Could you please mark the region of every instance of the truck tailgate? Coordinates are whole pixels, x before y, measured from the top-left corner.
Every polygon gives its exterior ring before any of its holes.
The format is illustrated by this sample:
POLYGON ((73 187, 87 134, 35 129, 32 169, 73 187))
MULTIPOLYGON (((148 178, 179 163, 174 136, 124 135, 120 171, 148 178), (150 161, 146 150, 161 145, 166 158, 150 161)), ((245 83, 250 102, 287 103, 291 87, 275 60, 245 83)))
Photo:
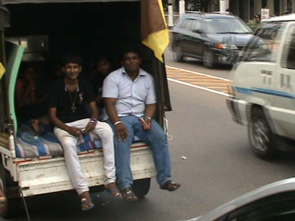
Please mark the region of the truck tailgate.
MULTIPOLYGON (((64 191, 73 189, 70 179, 68 175, 66 166, 63 156, 58 158, 31 160, 17 159, 15 162, 17 166, 17 170, 19 181, 19 185, 21 188, 25 197, 28 196, 64 191)), ((134 180, 139 179, 154 177, 156 172, 151 150, 146 144, 140 142, 132 145, 131 152, 131 164, 134 180)), ((95 150, 88 152, 82 152, 79 156, 82 167, 87 180, 90 187, 103 185, 105 177, 103 163, 103 154, 101 150, 95 150)))

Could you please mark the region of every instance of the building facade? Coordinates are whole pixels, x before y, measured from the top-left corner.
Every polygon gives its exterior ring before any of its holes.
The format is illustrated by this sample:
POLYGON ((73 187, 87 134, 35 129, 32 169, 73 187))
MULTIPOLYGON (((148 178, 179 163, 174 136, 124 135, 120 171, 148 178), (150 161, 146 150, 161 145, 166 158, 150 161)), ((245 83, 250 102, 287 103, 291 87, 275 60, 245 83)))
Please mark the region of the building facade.
POLYGON ((265 8, 269 9, 269 14, 270 16, 279 15, 287 13, 295 13, 295 0, 229 0, 229 11, 234 14, 238 16, 246 22, 247 22, 253 19, 254 15, 260 15, 261 13, 261 8, 265 8))
MULTIPOLYGON (((254 15, 260 15, 262 8, 268 8, 270 16, 283 14, 287 12, 290 13, 295 13, 295 0, 224 0, 226 9, 227 9, 232 13, 238 16, 246 22, 253 20, 254 15)), ((185 11, 202 11, 206 12, 219 11, 219 6, 220 0, 184 0, 185 4, 185 11)), ((162 0, 166 12, 167 14, 168 6, 169 4, 173 6, 173 9, 176 14, 179 12, 179 0, 162 0)))

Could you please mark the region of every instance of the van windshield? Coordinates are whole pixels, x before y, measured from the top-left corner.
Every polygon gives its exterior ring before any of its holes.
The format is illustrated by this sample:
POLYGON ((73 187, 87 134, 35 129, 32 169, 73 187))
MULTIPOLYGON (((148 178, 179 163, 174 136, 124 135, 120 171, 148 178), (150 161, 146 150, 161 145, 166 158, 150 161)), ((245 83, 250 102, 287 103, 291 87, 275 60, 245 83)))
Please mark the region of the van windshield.
POLYGON ((258 28, 254 34, 254 36, 245 47, 244 53, 240 59, 240 61, 256 61, 275 62, 277 58, 278 53, 281 41, 281 37, 283 32, 285 28, 285 24, 283 23, 266 23, 264 24, 263 24, 258 28))

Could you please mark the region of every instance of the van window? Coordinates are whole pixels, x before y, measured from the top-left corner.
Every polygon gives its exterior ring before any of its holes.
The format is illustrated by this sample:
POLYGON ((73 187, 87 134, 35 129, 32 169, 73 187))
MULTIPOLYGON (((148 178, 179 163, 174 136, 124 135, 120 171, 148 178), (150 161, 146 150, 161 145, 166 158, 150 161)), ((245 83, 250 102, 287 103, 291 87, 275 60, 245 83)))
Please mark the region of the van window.
POLYGON ((250 61, 275 62, 277 59, 278 54, 281 41, 281 36, 284 29, 285 25, 280 23, 266 23, 261 25, 259 29, 254 33, 254 36, 245 47, 245 51, 242 56, 241 61, 250 61))
POLYGON ((281 63, 282 68, 295 69, 295 25, 294 25, 289 28, 288 29, 286 39, 283 50, 282 58, 281 63))

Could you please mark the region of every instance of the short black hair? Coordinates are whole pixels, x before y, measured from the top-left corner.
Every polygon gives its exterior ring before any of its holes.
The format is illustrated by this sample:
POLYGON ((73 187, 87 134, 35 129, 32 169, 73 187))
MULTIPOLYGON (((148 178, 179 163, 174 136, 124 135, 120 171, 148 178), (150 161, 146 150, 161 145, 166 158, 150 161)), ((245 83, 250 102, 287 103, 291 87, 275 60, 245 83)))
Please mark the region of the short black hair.
POLYGON ((110 57, 104 54, 100 54, 96 56, 95 61, 96 65, 98 65, 98 63, 104 60, 105 60, 111 63, 111 61, 110 57))
POLYGON ((142 57, 140 51, 136 48, 130 48, 123 50, 121 54, 121 60, 123 61, 124 60, 124 56, 128 53, 133 53, 137 54, 141 59, 142 57))
POLYGON ((65 54, 62 60, 62 66, 64 66, 69 63, 79 64, 77 65, 81 66, 82 64, 82 58, 80 56, 77 52, 70 52, 66 54, 65 54))
POLYGON ((25 62, 21 63, 19 70, 20 73, 24 73, 26 71, 30 68, 33 67, 36 71, 36 68, 34 64, 30 62, 25 62))

